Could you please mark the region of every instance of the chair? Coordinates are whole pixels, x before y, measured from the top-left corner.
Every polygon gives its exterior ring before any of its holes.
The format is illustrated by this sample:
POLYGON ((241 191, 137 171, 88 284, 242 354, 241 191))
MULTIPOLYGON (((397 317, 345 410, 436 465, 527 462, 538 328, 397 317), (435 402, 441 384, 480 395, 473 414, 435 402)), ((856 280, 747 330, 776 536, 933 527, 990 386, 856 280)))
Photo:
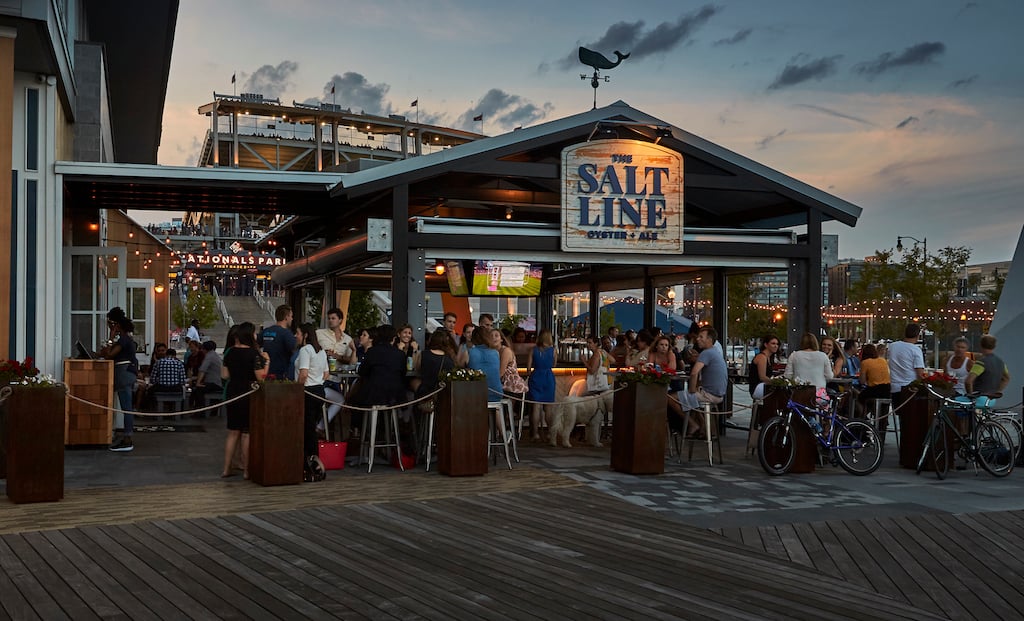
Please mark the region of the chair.
POLYGON ((187 398, 187 391, 185 386, 181 386, 180 391, 169 392, 153 391, 152 395, 157 412, 164 412, 163 404, 171 404, 173 408, 172 412, 180 412, 186 410, 187 398))
POLYGON ((203 404, 205 408, 218 403, 222 405, 215 410, 207 410, 203 415, 214 416, 222 414, 224 409, 223 402, 224 400, 222 391, 215 392, 208 392, 203 394, 203 404))
POLYGON ((397 456, 397 461, 401 471, 405 470, 401 455, 399 436, 397 410, 383 406, 373 406, 370 412, 365 412, 361 440, 361 457, 366 459, 368 466, 368 473, 372 472, 374 457, 377 449, 384 448, 394 448, 397 456), (385 438, 393 435, 393 442, 387 441, 377 444, 377 433, 378 423, 382 424, 385 438), (386 412, 382 419, 379 414, 382 410, 386 412))
MULTIPOLYGON (((724 459, 721 447, 720 439, 721 435, 718 430, 718 424, 712 426, 712 412, 718 410, 716 405, 709 403, 702 403, 704 418, 705 440, 708 452, 709 465, 714 465, 714 447, 718 446, 719 464, 724 464, 724 459)), ((694 444, 697 440, 694 438, 685 438, 688 432, 689 420, 689 416, 685 416, 682 438, 687 442, 688 450, 687 461, 691 461, 692 457, 694 444)), ((680 449, 679 456, 679 463, 682 463, 682 453, 680 449)))
POLYGON ((516 462, 519 462, 516 446, 515 434, 511 431, 512 427, 512 410, 511 400, 506 399, 496 402, 488 402, 488 421, 489 425, 488 438, 488 456, 490 456, 492 447, 503 447, 508 468, 512 470, 511 455, 514 452, 516 462))

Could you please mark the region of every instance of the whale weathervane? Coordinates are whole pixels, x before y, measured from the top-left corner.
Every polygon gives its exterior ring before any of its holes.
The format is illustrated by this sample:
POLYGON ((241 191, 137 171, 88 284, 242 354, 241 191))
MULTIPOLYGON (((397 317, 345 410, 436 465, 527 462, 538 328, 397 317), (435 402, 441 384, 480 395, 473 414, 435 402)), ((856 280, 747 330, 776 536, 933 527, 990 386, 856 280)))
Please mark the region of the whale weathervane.
POLYGON ((582 80, 590 79, 594 92, 594 99, 593 108, 596 109, 596 101, 597 90, 601 81, 608 82, 610 77, 600 75, 600 71, 615 68, 624 60, 630 57, 629 53, 623 54, 617 50, 613 51, 617 60, 612 61, 600 53, 581 46, 578 52, 579 61, 583 64, 591 67, 595 70, 592 75, 580 74, 582 80))

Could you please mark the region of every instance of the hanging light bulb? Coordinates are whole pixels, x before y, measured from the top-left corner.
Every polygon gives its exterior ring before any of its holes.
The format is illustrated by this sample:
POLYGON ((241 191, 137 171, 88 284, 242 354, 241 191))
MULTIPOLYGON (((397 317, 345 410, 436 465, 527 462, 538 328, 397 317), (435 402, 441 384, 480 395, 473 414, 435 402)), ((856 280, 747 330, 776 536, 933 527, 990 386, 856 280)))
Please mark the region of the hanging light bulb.
POLYGON ((442 260, 438 259, 435 264, 435 268, 434 269, 436 274, 440 276, 445 274, 446 270, 446 265, 442 260))
POLYGON ((511 206, 507 206, 509 207, 506 207, 505 218, 507 220, 511 220, 513 216, 513 209, 511 206))

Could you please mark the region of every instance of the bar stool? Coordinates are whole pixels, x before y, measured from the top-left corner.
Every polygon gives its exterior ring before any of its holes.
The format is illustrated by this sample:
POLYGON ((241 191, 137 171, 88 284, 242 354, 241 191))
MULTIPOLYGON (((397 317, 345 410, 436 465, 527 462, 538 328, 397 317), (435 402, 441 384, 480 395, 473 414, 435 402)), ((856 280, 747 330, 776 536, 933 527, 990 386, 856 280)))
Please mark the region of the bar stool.
POLYGON ((518 464, 519 460, 516 450, 515 434, 510 431, 512 419, 511 402, 508 398, 497 402, 488 402, 488 421, 489 425, 488 438, 488 456, 490 456, 492 447, 503 447, 508 468, 512 470, 510 447, 516 454, 515 458, 518 464), (494 439, 497 433, 498 439, 494 439))
POLYGON ((210 410, 204 412, 204 416, 214 417, 220 415, 224 409, 223 402, 224 400, 222 392, 208 392, 203 394, 204 407, 208 407, 214 404, 222 404, 215 410, 210 410))
MULTIPOLYGON (((714 404, 708 403, 701 403, 704 416, 705 440, 708 452, 709 465, 714 465, 714 447, 718 446, 719 464, 724 464, 724 460, 717 425, 713 429, 711 424, 713 408, 717 408, 714 404)), ((687 442, 688 448, 687 462, 692 460, 693 448, 696 439, 692 438, 685 438, 688 432, 689 420, 689 416, 684 416, 683 439, 687 442)), ((682 464, 682 452, 680 447, 678 462, 682 464)))
POLYGON ((754 399, 751 408, 751 416, 749 424, 748 436, 745 456, 751 456, 755 454, 757 448, 760 428, 758 424, 759 409, 763 404, 763 399, 754 399))
POLYGON ((397 409, 380 406, 373 406, 370 412, 365 413, 366 418, 362 426, 361 456, 366 458, 368 466, 368 473, 372 472, 374 457, 377 449, 384 448, 394 448, 397 456, 397 461, 401 470, 405 470, 401 455, 401 450, 399 441, 398 428, 397 409), (378 422, 382 423, 384 430, 384 437, 393 436, 393 442, 387 441, 380 444, 376 443, 378 422), (379 414, 381 410, 387 410, 382 419, 379 414))
POLYGON ((896 438, 897 450, 899 452, 900 442, 898 416, 894 416, 891 399, 883 398, 878 398, 874 400, 873 414, 871 420, 872 425, 877 431, 878 427, 878 421, 881 416, 889 415, 889 425, 886 427, 891 427, 896 438))

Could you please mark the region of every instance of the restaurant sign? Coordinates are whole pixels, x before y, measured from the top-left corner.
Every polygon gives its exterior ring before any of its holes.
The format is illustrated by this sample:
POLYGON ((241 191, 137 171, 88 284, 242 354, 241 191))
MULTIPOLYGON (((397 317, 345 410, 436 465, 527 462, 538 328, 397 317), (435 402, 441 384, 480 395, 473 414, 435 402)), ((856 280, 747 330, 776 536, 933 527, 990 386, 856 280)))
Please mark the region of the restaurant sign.
POLYGON ((269 254, 257 253, 240 254, 228 253, 185 253, 182 257, 185 269, 242 269, 269 270, 285 264, 286 260, 282 257, 269 254))
POLYGON ((562 207, 561 246, 563 251, 635 253, 681 253, 683 249, 683 181, 682 157, 678 152, 649 142, 616 139, 601 140, 570 146, 562 151, 562 207))

